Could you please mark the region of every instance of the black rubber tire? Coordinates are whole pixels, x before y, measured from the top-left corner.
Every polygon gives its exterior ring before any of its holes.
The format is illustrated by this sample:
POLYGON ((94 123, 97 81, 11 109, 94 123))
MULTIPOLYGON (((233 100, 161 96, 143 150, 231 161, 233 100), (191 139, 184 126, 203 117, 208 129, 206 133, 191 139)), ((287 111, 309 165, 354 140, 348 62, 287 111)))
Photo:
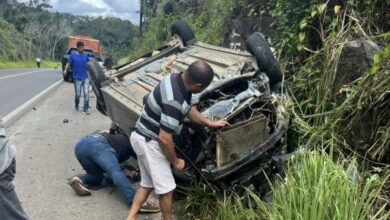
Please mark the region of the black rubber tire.
POLYGON ((186 22, 182 20, 178 20, 171 25, 171 35, 177 35, 182 39, 184 47, 192 44, 195 43, 196 40, 195 39, 194 34, 190 27, 186 22))
POLYGON ((65 76, 63 76, 63 80, 67 82, 72 83, 74 82, 73 77, 72 78, 71 73, 69 73, 65 76))
POLYGON ((90 83, 96 96, 96 101, 97 99, 96 106, 97 110, 103 114, 106 115, 106 107, 101 88, 103 84, 106 80, 105 74, 104 73, 98 62, 94 61, 90 61, 87 63, 87 67, 90 79, 90 83))
POLYGON ((63 74, 65 66, 63 64, 62 67, 62 72, 61 72, 63 76, 63 80, 66 82, 69 82, 68 79, 69 81, 68 76, 66 76, 63 74))
POLYGON ((256 57, 257 63, 261 72, 265 72, 268 77, 270 81, 270 86, 272 87, 276 84, 282 81, 282 75, 279 64, 275 58, 270 48, 269 44, 260 33, 256 32, 249 36, 246 43, 247 49, 252 55, 256 57))

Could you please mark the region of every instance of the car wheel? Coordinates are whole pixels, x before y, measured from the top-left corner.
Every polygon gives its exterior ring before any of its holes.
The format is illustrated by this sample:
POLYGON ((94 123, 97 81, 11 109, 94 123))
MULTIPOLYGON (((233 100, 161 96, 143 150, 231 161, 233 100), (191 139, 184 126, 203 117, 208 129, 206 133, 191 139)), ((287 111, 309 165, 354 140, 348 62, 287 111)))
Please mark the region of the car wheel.
POLYGON ((96 101, 97 99, 96 105, 96 109, 97 107, 98 111, 105 115, 106 115, 106 106, 103 97, 101 89, 102 85, 106 80, 106 78, 103 71, 99 65, 99 63, 95 61, 89 61, 87 64, 87 68, 89 73, 90 81, 90 83, 96 96, 96 101))
POLYGON ((272 52, 268 43, 262 35, 261 33, 255 32, 248 37, 247 42, 247 49, 252 55, 256 57, 257 63, 261 72, 265 72, 268 77, 270 81, 270 86, 272 87, 276 84, 282 80, 282 74, 279 65, 272 52))
POLYGON ((187 46, 192 44, 196 41, 193 32, 187 23, 181 20, 178 20, 171 25, 171 34, 172 36, 176 35, 180 37, 182 41, 184 46, 187 46))
POLYGON ((63 76, 63 80, 67 82, 72 83, 73 81, 73 79, 71 75, 69 74, 65 75, 67 76, 63 76))

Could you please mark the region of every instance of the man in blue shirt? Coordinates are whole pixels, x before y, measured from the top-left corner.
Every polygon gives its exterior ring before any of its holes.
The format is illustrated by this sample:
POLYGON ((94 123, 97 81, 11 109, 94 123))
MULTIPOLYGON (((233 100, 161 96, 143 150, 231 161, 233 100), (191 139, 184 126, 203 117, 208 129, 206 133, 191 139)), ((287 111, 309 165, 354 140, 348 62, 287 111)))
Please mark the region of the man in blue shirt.
POLYGON ((86 65, 89 60, 88 54, 84 53, 84 46, 83 42, 77 42, 77 51, 72 53, 69 57, 63 73, 65 77, 70 64, 72 67, 74 83, 75 93, 75 108, 77 112, 79 109, 79 104, 81 93, 81 89, 83 89, 84 97, 84 104, 83 111, 87 116, 89 113, 88 109, 89 107, 89 82, 87 73, 86 69, 86 65))

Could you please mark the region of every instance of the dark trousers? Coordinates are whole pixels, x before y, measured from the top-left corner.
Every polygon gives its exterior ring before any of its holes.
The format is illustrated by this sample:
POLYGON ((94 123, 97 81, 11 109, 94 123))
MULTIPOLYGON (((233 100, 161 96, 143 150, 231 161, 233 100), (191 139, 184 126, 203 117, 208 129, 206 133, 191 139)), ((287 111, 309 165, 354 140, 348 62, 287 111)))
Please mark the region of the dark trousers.
POLYGON ((14 178, 16 169, 16 163, 14 159, 11 164, 4 172, 0 174, 0 219, 9 220, 24 220, 28 218, 24 211, 16 194, 12 182, 14 178))
POLYGON ((40 68, 40 62, 36 62, 38 68, 40 68))
POLYGON ((76 145, 75 150, 75 154, 77 159, 87 173, 79 176, 83 183, 91 186, 95 186, 100 184, 103 179, 103 174, 106 173, 110 175, 115 185, 119 190, 123 196, 126 200, 128 204, 132 203, 135 193, 135 191, 132 186, 130 182, 121 170, 115 150, 108 144, 107 140, 103 136, 97 135, 88 135, 81 139, 76 145))

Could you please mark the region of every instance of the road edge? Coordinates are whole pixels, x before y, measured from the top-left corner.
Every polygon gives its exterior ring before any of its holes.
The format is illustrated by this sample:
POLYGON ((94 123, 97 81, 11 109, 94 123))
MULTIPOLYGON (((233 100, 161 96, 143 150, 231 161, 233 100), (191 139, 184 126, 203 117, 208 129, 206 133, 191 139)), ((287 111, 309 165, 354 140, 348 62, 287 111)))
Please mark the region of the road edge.
POLYGON ((29 111, 35 106, 42 102, 45 98, 60 86, 63 81, 63 79, 61 79, 53 84, 49 87, 39 93, 13 111, 2 118, 4 126, 8 127, 18 120, 19 119, 25 114, 29 111))

